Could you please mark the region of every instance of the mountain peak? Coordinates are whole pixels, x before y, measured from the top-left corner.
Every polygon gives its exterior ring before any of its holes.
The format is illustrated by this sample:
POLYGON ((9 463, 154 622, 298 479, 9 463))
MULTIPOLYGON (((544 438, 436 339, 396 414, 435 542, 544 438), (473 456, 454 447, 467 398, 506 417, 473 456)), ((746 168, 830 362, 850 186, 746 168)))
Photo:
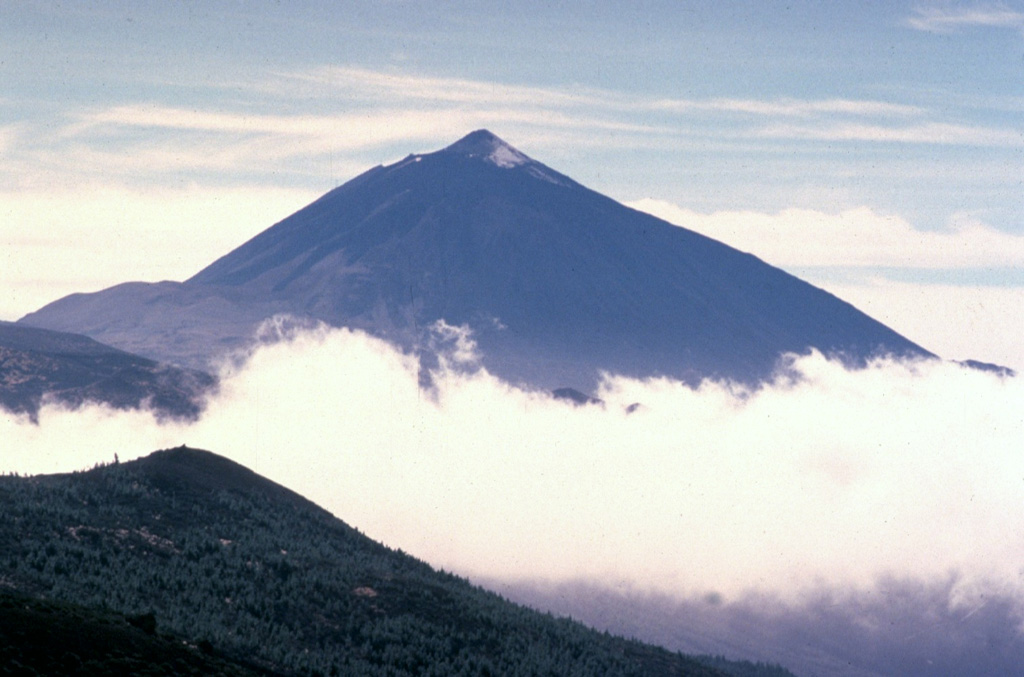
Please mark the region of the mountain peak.
POLYGON ((192 493, 219 492, 224 491, 257 493, 299 505, 311 505, 305 498, 229 459, 207 451, 183 445, 177 448, 160 450, 149 455, 126 463, 163 482, 169 482, 192 493))
POLYGON ((479 158, 503 168, 509 168, 531 163, 531 159, 486 129, 482 129, 472 132, 453 144, 445 148, 443 152, 450 153, 470 158, 479 158))
POLYGON ((443 319, 448 325, 469 327, 491 375, 545 389, 566 386, 592 391, 602 371, 641 378, 659 375, 693 381, 710 376, 754 384, 772 377, 780 355, 816 349, 826 355, 846 355, 850 364, 884 353, 926 356, 931 354, 827 293, 721 243, 622 206, 520 152, 482 128, 443 149, 370 170, 338 188, 209 265, 184 283, 121 285, 97 294, 67 297, 21 320, 26 325, 83 331, 100 340, 169 361, 197 365, 221 351, 247 346, 257 324, 279 312, 369 332, 425 356, 431 340, 424 329, 443 319))

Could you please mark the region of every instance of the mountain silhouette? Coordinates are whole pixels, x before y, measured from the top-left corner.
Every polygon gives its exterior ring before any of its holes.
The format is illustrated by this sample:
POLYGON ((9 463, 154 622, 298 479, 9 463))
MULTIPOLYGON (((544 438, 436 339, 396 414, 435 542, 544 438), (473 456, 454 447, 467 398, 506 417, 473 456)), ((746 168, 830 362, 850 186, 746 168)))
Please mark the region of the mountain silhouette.
POLYGON ((199 367, 221 352, 246 345, 261 319, 280 313, 366 330, 410 350, 424 349, 438 320, 471 329, 488 370, 508 380, 548 388, 592 388, 603 371, 636 376, 665 375, 690 381, 716 376, 753 384, 771 376, 782 354, 816 349, 855 364, 880 354, 931 356, 927 351, 839 299, 755 258, 714 240, 621 205, 523 154, 486 130, 478 130, 442 150, 370 169, 238 247, 184 282, 129 283, 92 294, 77 294, 57 301, 20 320, 24 324, 83 333, 115 346, 154 358, 199 367))

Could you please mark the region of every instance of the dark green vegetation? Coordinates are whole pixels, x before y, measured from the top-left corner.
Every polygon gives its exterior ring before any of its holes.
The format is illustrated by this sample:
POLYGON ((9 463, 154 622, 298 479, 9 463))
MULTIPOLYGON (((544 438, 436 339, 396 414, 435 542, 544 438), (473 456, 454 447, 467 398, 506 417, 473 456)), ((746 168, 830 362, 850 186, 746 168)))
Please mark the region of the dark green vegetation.
POLYGON ((720 669, 733 677, 793 677, 793 673, 780 666, 762 662, 740 661, 730 660, 722 656, 700 656, 699 660, 706 665, 720 669))
POLYGON ((158 635, 152 624, 153 616, 128 617, 101 609, 92 609, 70 604, 40 600, 0 591, 0 675, 133 675, 137 676, 178 675, 222 675, 234 677, 253 677, 269 673, 212 656, 212 647, 191 645, 174 638, 158 635))
POLYGON ((214 379, 203 372, 178 369, 107 346, 81 335, 33 328, 0 321, 0 407, 15 413, 29 414, 34 420, 45 395, 63 404, 77 407, 87 401, 105 403, 119 409, 129 409, 149 405, 160 416, 193 419, 199 415, 201 394, 214 385, 214 379))
POLYGON ((156 622, 150 629, 234 659, 244 658, 265 669, 298 674, 466 675, 718 675, 726 673, 681 655, 589 630, 577 623, 528 610, 372 541, 298 495, 210 452, 181 448, 159 452, 135 462, 105 466, 77 474, 0 479, 0 586, 29 596, 99 608, 156 622))

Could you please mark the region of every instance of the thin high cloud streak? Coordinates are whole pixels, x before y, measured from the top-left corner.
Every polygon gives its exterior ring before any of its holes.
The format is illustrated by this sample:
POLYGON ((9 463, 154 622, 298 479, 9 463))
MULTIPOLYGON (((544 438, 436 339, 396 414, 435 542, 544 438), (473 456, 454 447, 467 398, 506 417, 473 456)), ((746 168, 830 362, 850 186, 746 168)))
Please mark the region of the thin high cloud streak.
POLYGON ((840 123, 828 121, 813 126, 785 124, 767 126, 753 132, 753 136, 794 140, 804 139, 821 141, 940 145, 955 145, 1002 148, 1018 148, 1024 145, 1024 139, 1020 130, 1009 127, 988 127, 932 122, 912 125, 875 125, 840 123))
POLYGON ((1024 463, 1018 444, 1024 437, 1024 388, 1019 381, 939 363, 879 363, 851 373, 817 355, 799 359, 774 385, 752 392, 710 382, 696 390, 668 380, 638 381, 610 377, 599 392, 606 406, 575 407, 510 385, 481 372, 441 369, 430 393, 418 387, 417 360, 357 331, 317 329, 259 348, 243 366, 226 371, 221 391, 196 425, 157 425, 147 414, 112 414, 96 408, 74 413, 44 408, 38 428, 21 419, 1 418, 4 470, 27 472, 67 470, 184 443, 224 454, 311 498, 372 537, 450 570, 484 579, 586 580, 683 599, 712 593, 732 602, 752 592, 796 599, 809 588, 871 589, 885 575, 936 583, 957 572, 961 590, 1006 595, 1024 604, 1019 562, 1024 558, 1024 463), (625 409, 637 401, 644 406, 631 415, 625 409))
POLYGON ((386 72, 348 66, 332 66, 279 74, 277 83, 267 83, 261 86, 278 94, 297 94, 295 87, 315 86, 318 91, 331 90, 371 101, 381 100, 386 91, 389 100, 408 99, 465 104, 512 104, 531 107, 584 108, 614 112, 658 111, 680 113, 732 113, 760 116, 805 117, 821 114, 876 117, 904 117, 925 114, 926 108, 893 102, 836 98, 813 100, 791 98, 751 99, 716 97, 700 99, 644 97, 591 87, 576 87, 569 91, 535 86, 513 85, 487 81, 386 72))
POLYGON ((512 130, 523 144, 538 139, 559 148, 677 147, 715 139, 738 147, 749 143, 867 142, 964 147, 1020 147, 1020 130, 989 121, 967 124, 948 118, 948 106, 931 108, 904 101, 832 97, 809 99, 782 97, 759 99, 735 97, 671 98, 586 87, 567 89, 422 74, 393 72, 347 66, 319 66, 300 71, 272 73, 259 79, 223 82, 210 88, 232 93, 230 100, 184 108, 155 99, 113 102, 107 105, 55 111, 37 122, 9 125, 0 132, 0 146, 5 150, 10 181, 18 186, 39 173, 51 183, 54 175, 84 167, 126 180, 133 176, 157 176, 176 171, 207 172, 226 177, 253 172, 256 167, 316 175, 319 166, 308 159, 333 152, 357 153, 384 147, 434 142, 482 125, 512 130), (314 102, 301 113, 281 114, 283 105, 298 98, 314 102))
MULTIPOLYGON (((592 135, 637 137, 636 143, 654 136, 660 144, 677 144, 711 135, 739 142, 746 140, 878 142, 959 146, 1020 146, 1020 130, 986 125, 953 124, 928 118, 926 109, 897 102, 838 99, 808 100, 785 99, 765 100, 714 98, 701 100, 631 97, 613 92, 587 91, 576 95, 540 88, 456 79, 392 75, 348 69, 328 69, 330 74, 297 75, 298 83, 329 82, 327 91, 318 90, 319 97, 346 96, 369 99, 349 114, 299 115, 263 114, 248 111, 188 110, 147 102, 83 112, 78 120, 65 125, 62 133, 66 138, 87 141, 98 134, 107 142, 111 133, 131 140, 132 129, 147 128, 182 134, 204 132, 223 149, 219 155, 226 171, 233 156, 245 151, 234 146, 262 139, 261 152, 273 151, 277 138, 289 141, 268 157, 283 160, 328 150, 357 150, 398 143, 417 143, 481 125, 502 125, 518 129, 527 140, 532 133, 556 131, 563 146, 572 147, 585 138, 590 145, 602 143, 592 135), (637 117, 637 111, 677 117, 655 121, 637 117), (390 93, 384 98, 379 88, 364 91, 373 82, 390 93), (731 126, 721 127, 720 115, 731 117, 731 126), (804 119, 800 125, 782 121, 794 118, 804 119), (395 81, 408 85, 408 89, 394 89, 395 81)), ((195 167, 216 167, 208 154, 196 159, 195 167)), ((622 141, 606 140, 615 148, 622 141)))
POLYGON ((1024 31, 1024 13, 1011 9, 1002 3, 993 4, 989 3, 971 6, 951 7, 920 7, 915 9, 914 15, 906 20, 907 25, 918 30, 940 33, 952 33, 962 28, 969 27, 1008 28, 1024 31))

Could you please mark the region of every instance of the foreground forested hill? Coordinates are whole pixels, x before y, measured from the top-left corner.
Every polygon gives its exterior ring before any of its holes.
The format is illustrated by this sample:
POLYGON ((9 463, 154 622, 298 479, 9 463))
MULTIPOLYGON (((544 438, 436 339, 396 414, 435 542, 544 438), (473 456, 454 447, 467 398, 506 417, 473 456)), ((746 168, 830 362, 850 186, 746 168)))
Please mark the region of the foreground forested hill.
POLYGON ((776 668, 736 663, 703 661, 592 631, 579 624, 528 610, 376 543, 298 495, 210 452, 181 448, 157 452, 142 460, 66 475, 0 478, 0 588, 28 597, 69 603, 145 619, 152 634, 176 638, 225 659, 242 659, 254 668, 290 674, 403 675, 656 675, 787 674, 776 668))
POLYGON ((0 675, 17 675, 21 677, 36 675, 98 676, 120 677, 126 675, 141 677, 164 675, 203 677, 213 675, 228 677, 266 677, 272 673, 215 655, 211 644, 194 645, 176 638, 157 634, 151 614, 129 617, 101 608, 86 608, 79 605, 37 599, 0 589, 0 675))

